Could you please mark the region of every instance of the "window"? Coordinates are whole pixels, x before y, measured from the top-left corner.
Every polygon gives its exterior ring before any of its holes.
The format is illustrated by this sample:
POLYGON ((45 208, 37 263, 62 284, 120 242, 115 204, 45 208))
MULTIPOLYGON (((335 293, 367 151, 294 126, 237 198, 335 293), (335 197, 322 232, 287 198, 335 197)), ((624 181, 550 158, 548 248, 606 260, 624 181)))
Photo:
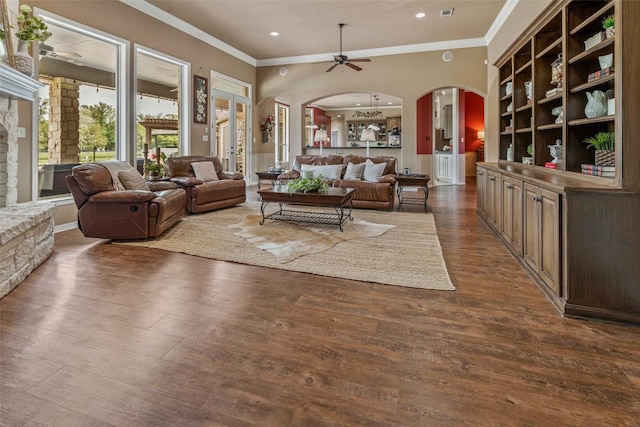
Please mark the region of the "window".
POLYGON ((136 93, 135 98, 136 136, 135 157, 140 160, 144 155, 142 150, 146 143, 152 159, 156 154, 157 149, 166 156, 189 153, 190 130, 189 119, 189 83, 190 67, 188 63, 153 50, 136 45, 136 93))
POLYGON ((128 105, 126 101, 128 97, 126 86, 127 52, 128 42, 43 11, 35 11, 47 24, 52 35, 46 42, 39 45, 40 60, 37 65, 40 81, 46 85, 39 93, 39 139, 34 162, 37 166, 37 194, 40 199, 62 197, 69 193, 65 178, 73 166, 83 162, 116 159, 127 160, 128 105))
POLYGON ((276 119, 274 136, 276 145, 275 150, 275 158, 276 164, 280 164, 283 162, 289 162, 289 106, 276 101, 275 106, 276 113, 275 116, 276 119))

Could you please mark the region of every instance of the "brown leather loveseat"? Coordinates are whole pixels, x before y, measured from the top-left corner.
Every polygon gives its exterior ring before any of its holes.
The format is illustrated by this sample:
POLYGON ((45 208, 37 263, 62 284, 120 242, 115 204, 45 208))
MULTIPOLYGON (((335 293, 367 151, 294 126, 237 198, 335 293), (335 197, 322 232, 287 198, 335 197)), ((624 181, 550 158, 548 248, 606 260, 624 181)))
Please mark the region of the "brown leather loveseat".
POLYGON ((161 182, 147 184, 138 171, 125 162, 114 161, 83 164, 73 167, 71 174, 66 177, 67 184, 71 192, 78 210, 78 225, 84 236, 89 237, 113 239, 132 239, 154 237, 158 236, 179 221, 185 215, 186 192, 173 183, 161 182))
MULTIPOLYGON (((165 168, 171 181, 175 183, 187 192, 186 210, 190 213, 200 213, 232 206, 246 202, 246 185, 243 174, 238 172, 234 173, 223 171, 223 166, 217 156, 173 156, 166 159, 165 168), (203 174, 198 178, 194 169, 194 165, 199 166, 208 166, 208 174, 203 174), (213 165, 212 169, 209 163, 213 165)), ((196 167, 199 171, 204 169, 196 167)))
POLYGON ((324 168, 328 174, 322 169, 323 176, 333 187, 348 188, 355 188, 353 199, 353 206, 357 208, 389 210, 393 209, 395 198, 396 171, 397 161, 396 157, 380 156, 368 156, 349 155, 345 156, 333 155, 302 155, 296 157, 292 169, 279 175, 278 180, 284 183, 291 179, 299 178, 303 174, 303 170, 309 170, 309 166, 324 168), (373 176, 364 172, 367 163, 378 166, 378 173, 373 176), (332 165, 341 165, 337 170, 333 170, 332 165))

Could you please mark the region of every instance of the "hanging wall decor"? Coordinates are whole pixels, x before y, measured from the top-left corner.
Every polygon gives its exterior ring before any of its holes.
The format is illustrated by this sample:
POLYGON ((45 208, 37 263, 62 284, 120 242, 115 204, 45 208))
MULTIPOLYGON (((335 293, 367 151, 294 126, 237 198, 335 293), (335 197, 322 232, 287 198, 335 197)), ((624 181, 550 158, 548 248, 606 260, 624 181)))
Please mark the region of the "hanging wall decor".
POLYGON ((193 115, 194 119, 194 123, 203 124, 207 124, 208 120, 208 79, 200 76, 194 75, 194 110, 193 115))

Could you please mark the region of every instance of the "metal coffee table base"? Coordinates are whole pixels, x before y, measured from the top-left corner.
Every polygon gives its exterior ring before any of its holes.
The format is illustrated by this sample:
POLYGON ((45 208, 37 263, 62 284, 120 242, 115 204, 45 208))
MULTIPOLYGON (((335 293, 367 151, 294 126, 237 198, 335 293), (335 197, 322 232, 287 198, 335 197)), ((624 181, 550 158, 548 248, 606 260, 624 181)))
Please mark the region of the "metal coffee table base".
POLYGON ((335 213, 331 212, 295 210, 291 209, 283 209, 284 203, 280 201, 278 210, 269 214, 265 214, 266 206, 270 203, 263 201, 260 207, 262 218, 259 225, 263 225, 266 219, 276 220, 290 222, 298 222, 322 224, 337 225, 340 231, 343 231, 343 224, 348 220, 353 220, 352 213, 352 203, 350 200, 347 206, 334 207, 335 213))

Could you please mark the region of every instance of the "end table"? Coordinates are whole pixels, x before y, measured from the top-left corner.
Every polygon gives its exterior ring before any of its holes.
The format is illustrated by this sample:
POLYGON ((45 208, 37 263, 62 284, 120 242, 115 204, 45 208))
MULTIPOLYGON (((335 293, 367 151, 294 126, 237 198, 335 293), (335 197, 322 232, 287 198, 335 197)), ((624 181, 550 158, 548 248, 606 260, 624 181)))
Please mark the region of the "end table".
POLYGON ((427 202, 429 192, 428 187, 428 183, 430 179, 430 176, 426 174, 398 174, 396 177, 397 185, 398 207, 397 209, 399 212, 404 204, 423 205, 426 212, 428 207, 427 202), (424 193, 424 198, 420 197, 409 197, 405 196, 404 191, 405 187, 419 187, 424 193))
POLYGON ((283 172, 281 171, 276 172, 264 171, 260 171, 255 173, 258 177, 258 190, 260 190, 260 187, 263 181, 268 180, 266 181, 271 181, 272 186, 276 183, 278 176, 283 172))

